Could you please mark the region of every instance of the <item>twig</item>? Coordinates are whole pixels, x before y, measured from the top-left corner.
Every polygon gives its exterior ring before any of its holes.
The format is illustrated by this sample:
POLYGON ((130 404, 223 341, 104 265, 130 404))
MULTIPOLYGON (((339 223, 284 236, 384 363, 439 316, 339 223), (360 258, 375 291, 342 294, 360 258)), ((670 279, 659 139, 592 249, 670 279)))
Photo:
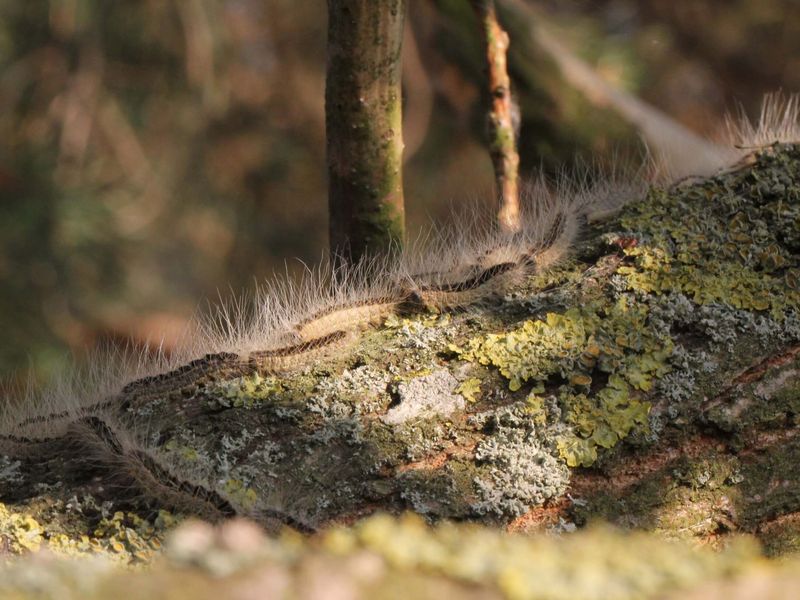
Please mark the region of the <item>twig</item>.
POLYGON ((488 130, 490 150, 498 188, 499 202, 498 220, 501 228, 510 232, 517 232, 520 228, 518 177, 519 157, 516 147, 517 135, 518 109, 511 95, 510 82, 507 69, 507 52, 509 45, 509 37, 498 22, 493 0, 472 0, 472 5, 481 23, 485 45, 491 101, 491 106, 488 116, 488 130))

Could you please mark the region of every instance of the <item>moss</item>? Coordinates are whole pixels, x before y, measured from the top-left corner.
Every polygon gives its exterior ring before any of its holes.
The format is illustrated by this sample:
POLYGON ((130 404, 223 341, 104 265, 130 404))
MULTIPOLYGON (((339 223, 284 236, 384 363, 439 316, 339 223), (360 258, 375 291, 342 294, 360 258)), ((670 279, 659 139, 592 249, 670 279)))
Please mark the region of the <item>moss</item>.
POLYGON ((739 506, 741 523, 749 528, 754 529, 762 522, 768 522, 782 515, 800 512, 800 490, 796 484, 800 479, 800 464, 797 459, 800 454, 800 440, 793 440, 777 442, 769 447, 769 451, 760 453, 744 463, 742 468, 741 501, 739 506))
POLYGON ((764 554, 769 557, 788 556, 800 556, 800 514, 796 514, 779 518, 759 526, 758 536, 763 546, 764 554))

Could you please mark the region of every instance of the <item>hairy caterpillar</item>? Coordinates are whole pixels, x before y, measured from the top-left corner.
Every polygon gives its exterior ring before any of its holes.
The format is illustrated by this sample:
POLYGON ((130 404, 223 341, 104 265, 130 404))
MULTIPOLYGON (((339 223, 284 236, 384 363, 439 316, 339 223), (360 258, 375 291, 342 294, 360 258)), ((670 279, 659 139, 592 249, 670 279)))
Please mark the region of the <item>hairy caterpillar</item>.
MULTIPOLYGON (((214 520, 239 513, 278 521, 306 532, 314 527, 287 511, 264 505, 246 506, 202 472, 187 475, 180 464, 172 464, 158 452, 159 441, 148 438, 145 425, 136 421, 136 410, 155 398, 175 398, 175 417, 190 415, 191 408, 180 402, 181 390, 198 382, 225 380, 253 374, 280 376, 339 352, 358 338, 357 332, 392 315, 430 310, 449 311, 468 308, 506 291, 530 275, 542 273, 569 254, 582 225, 612 212, 647 188, 642 178, 565 181, 553 187, 540 183, 532 187, 523 210, 523 229, 515 235, 504 234, 475 220, 465 219, 450 230, 435 232, 432 243, 348 269, 320 268, 298 283, 276 283, 258 298, 252 311, 240 304, 219 315, 220 327, 204 326, 187 349, 175 357, 159 357, 154 363, 129 362, 119 371, 98 371, 77 377, 34 401, 31 397, 4 411, 0 425, 0 450, 11 455, 57 451, 67 443, 79 443, 91 458, 161 502, 214 520)), ((791 141, 797 137, 798 98, 769 101, 759 126, 739 126, 737 161, 745 157, 752 143, 766 140, 791 141)), ((731 163, 725 161, 715 168, 729 168, 731 163)))

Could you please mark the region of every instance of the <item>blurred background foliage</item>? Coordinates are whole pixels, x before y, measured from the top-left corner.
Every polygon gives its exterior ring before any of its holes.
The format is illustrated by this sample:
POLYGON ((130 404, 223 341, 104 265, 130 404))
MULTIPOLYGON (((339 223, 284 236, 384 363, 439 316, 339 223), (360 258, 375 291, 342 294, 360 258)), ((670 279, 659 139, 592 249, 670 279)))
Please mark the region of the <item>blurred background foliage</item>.
MULTIPOLYGON (((167 349, 205 299, 252 287, 277 271, 295 271, 320 259, 327 244, 324 138, 325 3, 273 0, 0 0, 0 373, 7 378, 33 364, 39 374, 54 370, 68 354, 111 339, 146 345, 163 339, 167 349)), ((739 102, 754 115, 764 91, 800 89, 800 10, 795 0, 640 0, 541 0, 529 3, 542 20, 610 82, 650 102, 700 133, 715 136, 722 124, 721 116, 739 102)), ((465 0, 411 0, 404 52, 406 196, 410 235, 432 219, 444 219, 455 204, 491 198, 492 168, 484 146, 483 59, 473 13, 465 0)), ((505 15, 512 42, 510 66, 522 114, 520 147, 523 173, 541 168, 551 173, 578 155, 624 160, 639 134, 609 110, 598 108, 563 81, 554 63, 535 46, 526 23, 505 15)))

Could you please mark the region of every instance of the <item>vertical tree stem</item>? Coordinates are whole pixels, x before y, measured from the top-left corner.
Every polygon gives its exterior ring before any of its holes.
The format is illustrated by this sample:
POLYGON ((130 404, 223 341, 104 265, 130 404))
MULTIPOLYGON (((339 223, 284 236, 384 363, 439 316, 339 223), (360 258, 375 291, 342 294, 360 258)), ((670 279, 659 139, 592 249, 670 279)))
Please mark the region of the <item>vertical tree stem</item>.
POLYGON ((511 96, 510 81, 507 69, 507 52, 509 45, 509 37, 497 21, 494 0, 472 0, 472 5, 481 23, 486 53, 491 103, 488 119, 488 129, 490 152, 495 173, 499 199, 498 221, 502 229, 511 232, 518 231, 520 227, 518 179, 519 158, 516 145, 515 113, 517 109, 511 96))
POLYGON ((404 229, 404 211, 402 177, 401 53, 406 0, 328 0, 328 53, 326 91, 326 124, 329 185, 330 246, 333 255, 348 261, 357 261, 363 256, 384 252, 403 241, 404 229))

